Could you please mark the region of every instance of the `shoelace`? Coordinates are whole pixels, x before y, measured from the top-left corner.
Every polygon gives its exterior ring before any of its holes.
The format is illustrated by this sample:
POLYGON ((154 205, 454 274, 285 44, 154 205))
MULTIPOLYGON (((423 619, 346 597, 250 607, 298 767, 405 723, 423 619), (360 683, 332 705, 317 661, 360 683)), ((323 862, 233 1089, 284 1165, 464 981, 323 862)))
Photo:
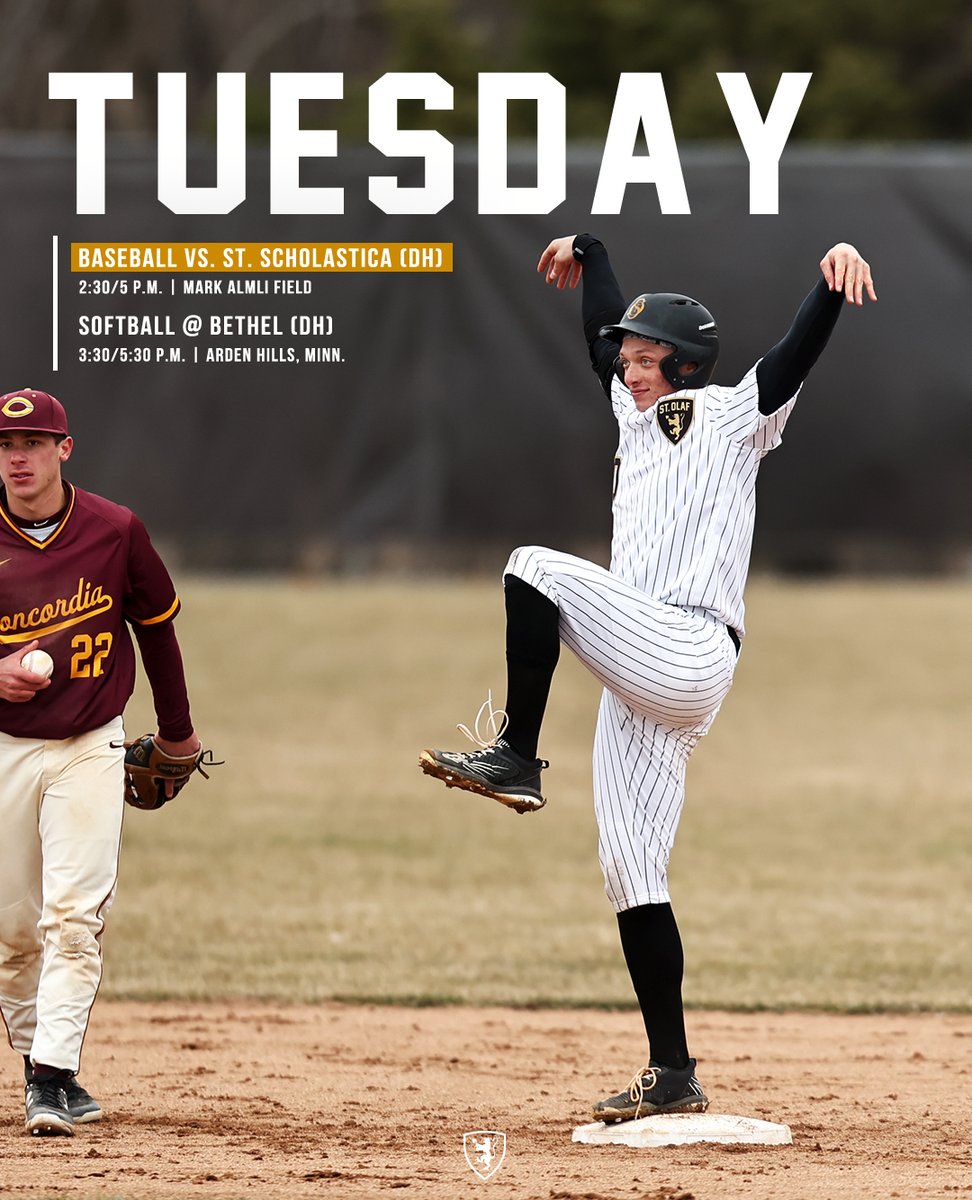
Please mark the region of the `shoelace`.
POLYGON ((42 1082, 37 1080, 30 1086, 39 1089, 39 1093, 35 1093, 35 1102, 46 1108, 60 1109, 66 1105, 66 1093, 64 1087, 64 1083, 56 1078, 52 1078, 42 1082))
POLYGON ((658 1073, 656 1069, 648 1066, 635 1074, 628 1086, 627 1092, 630 1100, 636 1104, 636 1118, 640 1110, 645 1092, 653 1090, 658 1080, 658 1073))
POLYGON ((486 699, 480 707, 477 713, 472 731, 467 725, 461 723, 457 725, 457 729, 482 750, 490 749, 500 737, 508 724, 508 716, 505 710, 493 708, 491 689, 486 699), (486 727, 491 736, 488 740, 484 738, 479 726, 484 719, 484 712, 486 727))

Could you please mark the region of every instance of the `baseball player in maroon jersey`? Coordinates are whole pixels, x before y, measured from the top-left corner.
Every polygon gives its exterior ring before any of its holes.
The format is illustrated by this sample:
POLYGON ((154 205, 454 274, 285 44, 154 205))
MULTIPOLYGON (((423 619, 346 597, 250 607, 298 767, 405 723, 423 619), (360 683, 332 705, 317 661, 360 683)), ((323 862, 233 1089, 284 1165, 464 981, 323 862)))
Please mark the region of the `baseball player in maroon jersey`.
POLYGON ((172 755, 190 755, 200 748, 191 721, 182 661, 172 622, 181 607, 171 580, 141 521, 131 511, 61 479, 73 446, 63 405, 46 392, 26 389, 0 396, 0 827, 4 834, 0 875, 0 1007, 12 1048, 25 1058, 26 1129, 33 1134, 71 1135, 76 1124, 100 1119, 101 1108, 76 1079, 89 1014, 102 977, 101 935, 115 889, 123 816, 123 711, 135 684, 135 654, 128 627, 134 632, 155 704, 160 745, 172 755), (50 678, 23 668, 24 655, 39 647, 54 660, 50 678))
POLYGON ((823 255, 818 278, 785 336, 731 386, 710 384, 720 345, 714 316, 695 299, 676 293, 643 293, 626 305, 602 242, 588 234, 558 238, 545 249, 537 266, 549 284, 562 288, 583 282, 582 316, 591 362, 618 422, 611 569, 538 545, 515 549, 505 569, 507 696, 502 725, 491 718, 474 751, 425 750, 419 758, 423 770, 450 785, 486 795, 519 812, 538 811, 545 803, 539 776, 548 763, 536 757, 541 725, 562 642, 603 685, 594 744, 594 801, 605 890, 617 914, 622 948, 648 1036, 650 1060, 622 1091, 595 1104, 594 1115, 608 1122, 671 1111, 703 1111, 708 1104, 688 1052, 681 997, 683 951, 668 891, 667 868, 683 803, 686 764, 695 746, 710 727, 730 686, 745 629, 743 595, 754 529, 756 475, 763 456, 776 448, 804 381, 829 338, 844 304, 876 299, 869 266, 853 246, 841 242, 823 255))

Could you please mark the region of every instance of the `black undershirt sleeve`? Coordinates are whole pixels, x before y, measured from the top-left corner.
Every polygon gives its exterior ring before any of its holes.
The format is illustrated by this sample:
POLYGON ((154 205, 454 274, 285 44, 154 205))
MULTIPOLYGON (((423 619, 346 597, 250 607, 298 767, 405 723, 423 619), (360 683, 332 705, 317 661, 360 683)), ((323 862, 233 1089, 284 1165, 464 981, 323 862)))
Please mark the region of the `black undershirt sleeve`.
POLYGON ((757 366, 756 373, 759 396, 758 406, 761 413, 769 416, 789 400, 803 383, 828 341, 838 319, 844 300, 843 293, 830 290, 822 275, 801 306, 790 329, 783 339, 766 354, 757 366))
POLYGON ((599 240, 588 234, 578 234, 573 241, 574 257, 583 264, 582 285, 582 319, 592 365, 605 391, 609 395, 618 353, 617 343, 598 336, 601 328, 618 322, 624 314, 625 302, 605 248, 599 240))

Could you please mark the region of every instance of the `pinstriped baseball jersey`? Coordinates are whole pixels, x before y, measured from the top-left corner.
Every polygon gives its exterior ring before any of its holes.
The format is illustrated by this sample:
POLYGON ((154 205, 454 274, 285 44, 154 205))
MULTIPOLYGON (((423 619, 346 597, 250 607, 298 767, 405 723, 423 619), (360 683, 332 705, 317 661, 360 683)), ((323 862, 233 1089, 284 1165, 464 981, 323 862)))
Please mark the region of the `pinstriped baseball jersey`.
POLYGON ((664 603, 707 610, 742 634, 744 630, 744 592, 754 528, 756 475, 761 458, 782 441, 782 432, 796 397, 767 417, 759 411, 755 365, 735 387, 709 385, 699 390, 674 393, 641 413, 627 388, 615 378, 610 395, 620 430, 615 494, 611 573, 664 603))

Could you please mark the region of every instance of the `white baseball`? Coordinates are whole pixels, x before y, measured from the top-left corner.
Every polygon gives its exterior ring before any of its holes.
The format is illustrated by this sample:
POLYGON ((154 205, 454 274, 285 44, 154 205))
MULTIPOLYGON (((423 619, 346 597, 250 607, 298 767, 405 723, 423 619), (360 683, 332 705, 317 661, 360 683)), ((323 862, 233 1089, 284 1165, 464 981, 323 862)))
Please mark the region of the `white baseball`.
POLYGON ((21 661, 21 666, 29 672, 46 677, 50 677, 55 666, 52 658, 45 650, 35 649, 24 656, 21 661))

